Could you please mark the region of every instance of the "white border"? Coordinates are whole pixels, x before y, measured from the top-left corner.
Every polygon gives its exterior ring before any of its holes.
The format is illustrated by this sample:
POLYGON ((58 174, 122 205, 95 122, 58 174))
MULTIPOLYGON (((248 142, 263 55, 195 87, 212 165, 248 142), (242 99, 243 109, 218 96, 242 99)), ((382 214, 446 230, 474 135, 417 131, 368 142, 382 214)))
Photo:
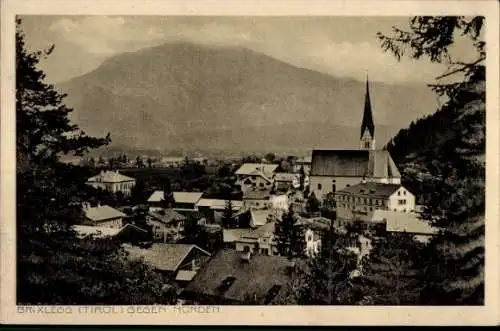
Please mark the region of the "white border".
POLYGON ((499 30, 499 7, 497 1, 389 1, 277 0, 259 1, 255 0, 225 1, 203 0, 177 1, 84 0, 4 0, 2 4, 1 75, 1 108, 0 129, 1 134, 0 219, 0 243, 1 247, 0 270, 0 322, 18 324, 113 324, 134 325, 141 324, 164 325, 168 324, 183 325, 187 324, 198 325, 218 324, 223 325, 429 325, 490 325, 499 323, 498 235, 500 231, 498 207, 500 199, 499 190, 499 163, 498 144, 500 140, 499 131, 499 56, 498 42, 499 30), (314 15, 319 16, 400 16, 427 15, 482 15, 486 17, 487 63, 487 172, 486 245, 486 294, 484 307, 345 307, 300 307, 296 306, 244 307, 220 307, 220 313, 186 313, 171 311, 166 313, 152 314, 133 313, 95 314, 78 313, 76 307, 71 314, 35 313, 18 313, 15 304, 15 134, 15 96, 14 92, 15 62, 15 28, 14 19, 16 14, 138 15, 201 15, 264 16, 314 15))

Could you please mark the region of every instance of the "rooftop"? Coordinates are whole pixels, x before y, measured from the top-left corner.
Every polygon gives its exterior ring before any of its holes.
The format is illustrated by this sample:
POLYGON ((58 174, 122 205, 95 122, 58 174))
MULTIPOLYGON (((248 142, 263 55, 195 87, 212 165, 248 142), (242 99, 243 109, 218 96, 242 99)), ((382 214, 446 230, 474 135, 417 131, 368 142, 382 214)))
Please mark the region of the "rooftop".
POLYGON ((189 292, 222 298, 233 301, 240 302, 244 301, 250 296, 256 296, 259 302, 268 303, 275 301, 284 292, 285 286, 291 278, 290 274, 287 270, 289 266, 289 262, 286 257, 257 255, 250 257, 249 263, 243 263, 241 259, 241 253, 233 250, 221 250, 204 265, 185 289, 189 292), (273 287, 278 291, 272 291, 273 287), (268 295, 272 292, 271 297, 268 295))
POLYGON ((257 239, 270 237, 274 234, 275 228, 275 224, 277 224, 273 221, 274 222, 269 222, 265 224, 260 226, 254 230, 246 233, 244 233, 240 236, 243 238, 257 239))
MULTIPOLYGON (((203 194, 202 192, 173 192, 173 196, 176 203, 189 203, 194 204, 200 200, 200 199, 203 194)), ((150 202, 159 202, 163 201, 163 191, 160 190, 154 191, 147 201, 150 202)))
POLYGON ((368 177, 379 178, 383 177, 400 178, 400 173, 387 150, 357 150, 353 149, 321 150, 313 150, 312 159, 311 176, 355 177, 368 177))
MULTIPOLYGON (((214 209, 225 209, 227 200, 219 199, 210 199, 202 198, 195 204, 199 207, 208 207, 214 209)), ((236 209, 241 209, 243 206, 243 201, 235 200, 231 200, 232 208, 238 210, 236 209)))
POLYGON ((352 194, 357 196, 361 196, 383 198, 388 198, 395 192, 403 186, 399 184, 389 184, 373 182, 367 182, 365 183, 360 183, 352 186, 346 187, 338 192, 339 194, 343 193, 352 194))
POLYGON ((128 252, 131 259, 139 259, 143 258, 146 263, 151 265, 156 269, 166 271, 176 271, 184 260, 193 249, 195 249, 201 252, 207 256, 211 256, 208 252, 195 245, 181 244, 167 244, 155 243, 149 249, 145 249, 129 245, 123 245, 126 251, 128 252))
POLYGON ((78 237, 83 238, 88 236, 92 236, 96 238, 114 237, 126 230, 131 229, 142 232, 147 233, 147 231, 135 225, 129 223, 120 228, 115 228, 96 226, 74 225, 72 228, 77 234, 78 237))
POLYGON ((176 221, 182 221, 186 219, 186 217, 172 209, 164 209, 166 210, 156 212, 152 212, 152 211, 148 212, 148 215, 157 220, 163 223, 167 224, 176 221))
POLYGON ((419 214, 415 213, 406 213, 383 210, 375 210, 371 220, 374 222, 386 222, 386 231, 391 232, 405 232, 415 234, 426 234, 430 235, 438 233, 438 229, 432 226, 428 221, 421 219, 419 214))
POLYGON ((248 233, 252 232, 252 229, 248 228, 239 228, 235 229, 223 229, 223 242, 226 243, 232 243, 236 241, 244 235, 248 234, 248 233))
POLYGON ((87 182, 91 182, 116 183, 127 182, 131 181, 135 181, 135 179, 124 175, 119 173, 119 171, 100 171, 102 172, 97 175, 89 178, 87 182))
POLYGON ((269 218, 275 215, 275 211, 271 209, 250 209, 251 223, 252 226, 257 227, 265 224, 268 223, 269 218))
POLYGON ((277 164, 273 164, 253 163, 245 163, 234 173, 237 175, 245 175, 256 174, 255 171, 261 171, 265 176, 270 177, 275 170, 278 166, 277 164))
POLYGON ((101 221, 103 221, 116 218, 121 218, 126 216, 126 214, 122 213, 122 212, 107 205, 98 205, 100 206, 92 207, 87 207, 83 210, 85 210, 85 216, 89 219, 96 222, 101 221))

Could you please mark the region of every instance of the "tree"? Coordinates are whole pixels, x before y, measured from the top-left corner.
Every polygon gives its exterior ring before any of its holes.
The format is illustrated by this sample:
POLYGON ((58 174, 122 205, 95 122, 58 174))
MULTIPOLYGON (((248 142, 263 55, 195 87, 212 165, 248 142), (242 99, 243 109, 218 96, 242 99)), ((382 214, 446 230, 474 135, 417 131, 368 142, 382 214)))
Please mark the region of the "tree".
POLYGON ((274 162, 276 158, 276 155, 273 153, 267 153, 264 158, 265 158, 266 161, 270 163, 274 162))
POLYGON ((350 274, 356 267, 357 256, 345 250, 341 239, 341 235, 335 232, 332 228, 322 230, 322 246, 320 254, 308 259, 305 264, 297 266, 292 280, 287 287, 287 293, 282 303, 301 305, 342 305, 355 304, 363 297, 359 291, 355 291, 353 285, 350 280, 350 274))
POLYGON ((318 199, 316 197, 314 192, 312 192, 308 198, 307 202, 306 203, 306 209, 308 213, 316 213, 320 211, 320 203, 318 199))
POLYGON ((485 176, 485 43, 482 37, 485 17, 477 17, 446 16, 447 17, 413 17, 410 21, 410 31, 404 31, 394 27, 392 36, 378 35, 383 49, 392 52, 398 59, 409 52, 410 57, 416 59, 427 57, 432 62, 447 64, 447 71, 437 78, 437 83, 429 86, 445 101, 438 112, 448 113, 446 125, 440 125, 433 141, 425 146, 420 146, 411 160, 420 165, 418 180, 426 183, 420 185, 426 206, 423 216, 442 229, 442 234, 431 242, 432 261, 426 269, 427 285, 423 292, 423 301, 429 304, 482 304, 484 300, 484 230, 485 198, 484 190, 485 176), (467 61, 454 58, 451 49, 458 37, 470 43, 475 52, 475 58, 467 61))
POLYGON ((411 234, 400 233, 396 234, 390 234, 386 236, 387 241, 382 243, 376 243, 369 255, 361 262, 362 268, 362 276, 355 282, 359 292, 363 293, 363 298, 370 298, 370 304, 375 305, 413 305, 420 304, 420 293, 425 284, 422 270, 424 270, 427 262, 423 248, 419 243, 414 241, 411 234))
POLYGON ((163 182, 163 203, 166 209, 167 208, 171 208, 174 206, 175 202, 174 195, 172 190, 172 186, 170 181, 167 177, 163 182))
POLYGON ((291 210, 283 215, 281 219, 276 221, 274 235, 277 244, 277 248, 278 252, 281 256, 285 256, 291 259, 291 258, 303 256, 305 248, 303 230, 300 226, 295 226, 296 218, 293 211, 291 210))
POLYGON ((304 166, 302 165, 299 170, 299 180, 300 188, 299 188, 301 191, 304 190, 304 185, 306 176, 304 166))
POLYGON ((142 157, 138 156, 136 158, 136 164, 137 168, 142 168, 144 167, 144 163, 142 157))
POLYGON ((72 225, 82 220, 83 212, 81 205, 87 198, 85 179, 78 176, 77 168, 61 163, 58 157, 62 154, 73 154, 80 155, 91 149, 107 144, 110 140, 109 135, 104 138, 89 137, 70 122, 68 115, 72 111, 63 104, 64 95, 57 92, 53 86, 44 82, 45 74, 37 68, 42 56, 48 56, 54 47, 45 52, 31 52, 26 49, 20 20, 16 20, 16 106, 17 210, 17 303, 22 304, 43 304, 47 305, 64 304, 133 304, 176 303, 165 299, 165 295, 172 299, 172 291, 164 292, 162 277, 143 264, 130 262, 118 243, 109 240, 79 239, 71 229, 72 225))
POLYGON ((226 200, 225 206, 222 218, 222 223, 225 228, 231 228, 235 227, 235 221, 233 217, 234 215, 233 209, 232 202, 231 200, 226 200))

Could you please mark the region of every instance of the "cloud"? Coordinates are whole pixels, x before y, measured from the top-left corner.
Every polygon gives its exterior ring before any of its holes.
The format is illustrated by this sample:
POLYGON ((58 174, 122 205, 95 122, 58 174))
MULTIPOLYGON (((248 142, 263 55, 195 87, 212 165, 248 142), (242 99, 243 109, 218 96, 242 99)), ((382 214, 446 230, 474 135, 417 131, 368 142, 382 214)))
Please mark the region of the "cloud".
MULTIPOLYGON (((443 72, 443 67, 425 60, 414 61, 403 57, 400 63, 390 54, 381 49, 372 31, 360 32, 359 28, 354 20, 349 27, 342 22, 342 31, 332 26, 325 26, 314 21, 297 22, 292 20, 273 20, 204 18, 190 19, 167 17, 159 19, 142 19, 135 17, 107 16, 88 16, 84 17, 67 17, 59 19, 51 24, 50 30, 57 33, 67 41, 94 55, 110 55, 126 51, 133 51, 164 42, 180 40, 203 44, 231 46, 243 46, 268 55, 297 66, 316 70, 337 76, 354 78, 363 81, 367 69, 371 80, 395 83, 406 82, 432 82, 433 78, 443 72), (353 33, 357 35, 354 39, 350 39, 353 33)), ((328 24, 336 21, 331 19, 328 24)))
POLYGON ((51 24, 49 30, 58 34, 68 41, 82 48, 86 51, 93 54, 106 55, 117 53, 125 51, 136 50, 162 39, 164 35, 160 29, 150 26, 141 26, 129 24, 124 17, 112 16, 85 16, 87 17, 64 18, 58 20, 51 24))

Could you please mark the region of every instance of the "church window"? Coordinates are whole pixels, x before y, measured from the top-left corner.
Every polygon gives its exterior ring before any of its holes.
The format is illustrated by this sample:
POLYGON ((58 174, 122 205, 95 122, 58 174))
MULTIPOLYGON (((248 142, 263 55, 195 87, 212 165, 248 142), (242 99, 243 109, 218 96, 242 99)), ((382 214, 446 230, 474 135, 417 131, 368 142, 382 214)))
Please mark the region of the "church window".
POLYGON ((322 187, 321 183, 318 183, 317 186, 318 190, 321 190, 322 188, 322 187))

